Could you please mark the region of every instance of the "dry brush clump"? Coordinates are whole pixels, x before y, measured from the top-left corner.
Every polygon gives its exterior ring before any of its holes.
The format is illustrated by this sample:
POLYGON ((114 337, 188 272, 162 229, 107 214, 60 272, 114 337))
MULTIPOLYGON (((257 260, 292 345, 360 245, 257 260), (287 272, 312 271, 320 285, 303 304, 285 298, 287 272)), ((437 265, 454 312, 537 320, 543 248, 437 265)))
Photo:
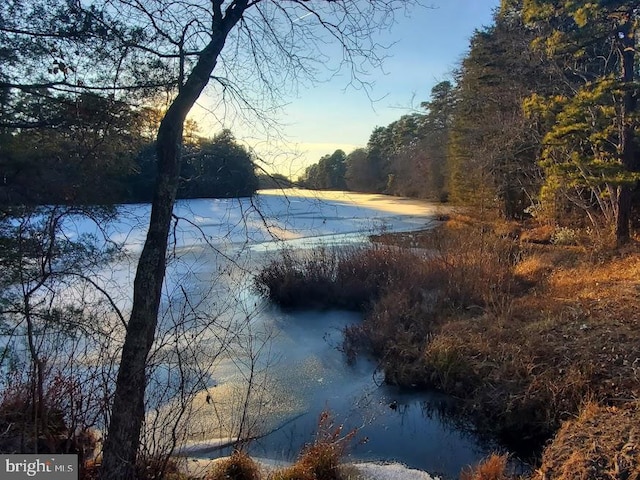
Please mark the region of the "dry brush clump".
POLYGON ((519 287, 518 279, 513 273, 513 267, 518 257, 518 250, 512 242, 480 230, 468 229, 462 231, 433 231, 423 249, 418 251, 375 243, 365 247, 334 250, 323 248, 300 254, 283 250, 281 257, 268 264, 254 279, 254 286, 257 292, 284 307, 307 308, 349 307, 362 310, 393 290, 410 290, 416 301, 435 300, 430 296, 436 295, 440 307, 467 309, 475 308, 503 311, 506 299, 519 287))
MULTIPOLYGON (((287 250, 283 251, 281 256, 263 268, 254 280, 254 288, 258 293, 285 308, 357 308, 361 297, 357 292, 346 292, 339 287, 338 270, 338 264, 343 256, 339 252, 325 248, 311 250, 308 254, 299 254, 287 250)), ((358 291, 362 291, 365 281, 358 285, 358 291)))
POLYGON ((460 476, 460 480, 510 480, 514 478, 514 476, 508 473, 508 455, 503 455, 493 454, 477 465, 464 470, 460 476))
POLYGON ((284 308, 344 308, 364 311, 387 287, 405 276, 407 268, 411 269, 417 258, 399 249, 374 245, 370 247, 338 249, 321 248, 298 254, 285 250, 280 257, 261 270, 254 280, 254 288, 258 293, 284 308))
POLYGON ((552 442, 548 445, 543 454, 541 466, 534 475, 534 480, 580 480, 584 479, 603 480, 640 480, 640 405, 637 401, 622 407, 605 407, 590 403, 585 405, 578 417, 564 424, 552 442))
POLYGON ((244 452, 235 450, 229 457, 216 461, 205 477, 205 480, 260 480, 262 476, 258 464, 244 452))
POLYGON ((340 480, 344 477, 341 472, 341 463, 356 435, 358 430, 344 431, 343 425, 334 423, 333 416, 329 412, 325 411, 320 414, 316 435, 313 442, 304 447, 297 460, 292 465, 274 470, 268 473, 261 470, 259 465, 244 452, 236 451, 229 457, 216 461, 206 475, 204 480, 260 480, 264 478, 268 480, 340 480))
POLYGON ((345 432, 343 424, 336 424, 331 414, 327 411, 323 411, 320 415, 316 435, 314 441, 303 449, 297 461, 289 467, 274 472, 269 476, 269 480, 341 480, 343 476, 341 470, 341 463, 357 434, 357 428, 345 432))
POLYGON ((0 394, 0 453, 10 454, 19 453, 69 453, 78 454, 80 462, 92 456, 98 442, 95 431, 88 427, 89 418, 81 418, 83 414, 80 410, 83 400, 79 380, 66 377, 59 372, 43 379, 42 395, 34 395, 35 387, 33 378, 22 378, 19 374, 10 375, 0 394))
POLYGON ((454 229, 438 229, 427 239, 424 246, 433 252, 431 262, 444 272, 444 277, 447 282, 443 287, 446 295, 445 300, 450 305, 467 310, 475 308, 495 316, 508 315, 511 302, 514 296, 522 292, 523 288, 522 282, 514 273, 514 268, 521 256, 520 247, 510 238, 497 235, 483 226, 459 226, 454 229))

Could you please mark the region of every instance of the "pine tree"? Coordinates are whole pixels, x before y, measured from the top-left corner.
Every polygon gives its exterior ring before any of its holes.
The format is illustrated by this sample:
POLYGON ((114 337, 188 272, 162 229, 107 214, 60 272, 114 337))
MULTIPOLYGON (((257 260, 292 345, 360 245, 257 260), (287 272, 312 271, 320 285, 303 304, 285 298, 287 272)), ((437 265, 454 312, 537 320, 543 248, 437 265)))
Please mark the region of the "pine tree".
POLYGON ((573 93, 559 97, 530 99, 530 107, 539 113, 550 117, 550 128, 545 138, 545 147, 542 158, 547 177, 545 197, 553 197, 559 191, 570 198, 590 215, 596 205, 608 223, 614 225, 617 243, 626 243, 630 237, 632 190, 636 188, 640 170, 640 161, 636 138, 638 126, 636 70, 636 35, 638 26, 637 3, 628 1, 580 2, 556 0, 524 0, 524 16, 528 24, 534 27, 550 25, 536 45, 557 61, 567 81, 575 85, 573 93))

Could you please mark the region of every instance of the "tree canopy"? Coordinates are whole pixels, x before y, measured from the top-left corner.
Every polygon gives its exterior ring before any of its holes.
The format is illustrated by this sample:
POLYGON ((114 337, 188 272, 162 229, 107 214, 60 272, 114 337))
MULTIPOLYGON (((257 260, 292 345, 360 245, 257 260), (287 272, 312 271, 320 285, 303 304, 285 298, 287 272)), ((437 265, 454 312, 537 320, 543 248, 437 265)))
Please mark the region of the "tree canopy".
POLYGON ((306 169, 304 177, 300 183, 307 188, 322 190, 344 190, 346 186, 345 176, 346 172, 346 155, 343 150, 337 149, 333 154, 323 156, 318 163, 312 165, 306 169))
MULTIPOLYGON (((102 479, 133 479, 143 420, 147 357, 154 342, 166 265, 168 237, 173 219, 173 208, 180 183, 180 169, 183 157, 183 133, 187 114, 211 82, 223 105, 235 98, 238 110, 264 120, 269 107, 301 76, 313 81, 327 65, 334 73, 347 65, 352 85, 366 87, 360 76, 364 69, 380 66, 383 56, 373 33, 389 26, 396 11, 404 11, 413 1, 377 0, 366 2, 355 0, 252 0, 213 0, 207 3, 154 0, 141 1, 109 0, 86 4, 72 0, 47 0, 43 2, 10 0, 0 5, 0 89, 3 101, 2 122, 8 127, 25 128, 54 123, 56 119, 40 115, 37 109, 23 106, 37 104, 42 97, 56 101, 65 95, 74 97, 87 92, 100 93, 106 97, 143 106, 163 96, 168 99, 155 135, 156 170, 149 227, 136 272, 132 304, 120 361, 109 426, 104 445, 102 479), (341 57, 330 57, 323 48, 332 40, 339 44, 341 57)), ((203 148, 203 159, 211 159, 210 150, 203 148)), ((193 172, 205 165, 193 163, 193 172)))
MULTIPOLYGON (((601 232, 613 227, 619 243, 628 241, 639 201, 640 157, 638 137, 636 37, 639 18, 633 1, 586 3, 557 0, 505 0, 494 14, 494 24, 474 32, 468 52, 454 74, 454 82, 444 81, 432 87, 431 98, 421 103, 424 111, 407 114, 386 126, 375 127, 366 146, 347 155, 345 177, 348 189, 440 199, 473 206, 483 212, 494 212, 512 220, 534 216, 541 221, 581 225, 584 220, 601 232)), ((307 171, 314 174, 321 169, 318 163, 307 171)))
POLYGON ((633 190, 639 178, 640 161, 637 143, 638 118, 637 107, 637 72, 636 42, 638 23, 637 5, 633 2, 617 1, 581 4, 577 2, 524 0, 523 17, 531 26, 548 25, 533 45, 542 50, 557 62, 565 79, 573 85, 572 91, 564 95, 548 98, 533 97, 528 104, 547 120, 549 127, 543 142, 545 146, 541 160, 546 173, 543 202, 561 194, 587 212, 598 208, 608 224, 615 224, 616 236, 620 244, 629 240, 633 190))

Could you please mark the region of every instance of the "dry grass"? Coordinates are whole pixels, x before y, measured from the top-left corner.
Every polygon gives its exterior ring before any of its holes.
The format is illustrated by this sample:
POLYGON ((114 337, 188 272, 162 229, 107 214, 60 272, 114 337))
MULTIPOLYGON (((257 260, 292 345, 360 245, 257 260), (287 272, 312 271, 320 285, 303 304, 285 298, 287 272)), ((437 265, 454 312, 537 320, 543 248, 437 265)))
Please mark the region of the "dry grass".
POLYGON ((269 480, 340 480, 342 477, 340 469, 340 463, 341 457, 331 445, 321 443, 310 446, 303 452, 298 460, 291 466, 274 472, 269 476, 269 480))
MULTIPOLYGON (((512 444, 521 445, 524 441, 539 446, 579 409, 587 397, 617 405, 640 396, 640 253, 632 248, 594 263, 592 252, 582 247, 565 247, 550 245, 528 245, 520 247, 501 234, 493 240, 486 224, 472 225, 469 220, 458 221, 443 233, 425 240, 424 246, 437 249, 439 258, 458 257, 453 264, 459 272, 468 272, 450 277, 460 292, 467 292, 466 299, 480 298, 482 308, 461 310, 452 313, 437 309, 426 339, 422 344, 420 359, 410 358, 403 368, 420 383, 435 387, 463 399, 463 409, 481 430, 493 432, 512 444), (491 267, 474 260, 492 250, 491 267), (496 281, 499 289, 486 289, 485 284, 496 281), (511 259, 495 265, 494 256, 511 259), (490 292, 497 292, 495 298, 503 302, 491 301, 490 292), (484 235, 486 244, 476 241, 484 235)), ((413 328, 422 333, 423 325, 417 322, 413 328)), ((401 301, 399 311, 407 310, 401 301)))
POLYGON ((232 455, 214 463, 211 469, 205 477, 205 480, 260 480, 261 474, 259 467, 254 460, 249 457, 246 453, 239 451, 234 451, 232 455))
POLYGON ((271 475, 269 480, 342 480, 340 464, 356 434, 356 429, 348 432, 343 432, 343 426, 334 424, 332 417, 329 412, 325 411, 319 417, 318 428, 314 442, 304 448, 298 459, 292 466, 275 472, 271 475))
POLYGON ((520 237, 519 237, 522 242, 538 244, 547 244, 551 243, 553 237, 554 231, 554 227, 548 225, 544 225, 530 229, 529 229, 521 233, 520 237))
MULTIPOLYGON (((518 443, 525 439, 539 445, 557 430, 562 422, 576 413, 586 397, 613 403, 623 402, 640 396, 640 332, 638 328, 638 313, 640 305, 636 298, 627 298, 626 288, 613 289, 606 298, 588 300, 594 293, 593 288, 583 288, 581 294, 572 287, 569 291, 559 288, 552 277, 547 287, 541 286, 532 294, 517 299, 513 305, 511 318, 501 321, 490 315, 452 320, 442 324, 425 350, 425 360, 434 386, 466 399, 465 406, 481 429, 495 431, 503 438, 518 443)), ((571 284, 589 282, 589 277, 583 272, 572 272, 571 284)))
MULTIPOLYGON (((380 358, 389 382, 434 387, 461 399, 461 412, 482 431, 497 435, 512 446, 527 444, 538 449, 559 430, 563 423, 574 418, 587 399, 625 411, 624 407, 640 399, 640 247, 636 243, 619 250, 605 250, 603 240, 597 237, 591 246, 582 236, 578 246, 531 243, 531 237, 550 232, 535 231, 527 236, 527 229, 510 224, 496 226, 464 217, 454 217, 440 230, 378 238, 386 246, 348 256, 344 264, 353 267, 355 283, 368 279, 369 285, 378 285, 369 299, 363 324, 347 329, 345 351, 354 356, 363 345, 380 358), (522 244, 517 237, 529 239, 522 244)), ((583 450, 566 459, 567 466, 582 462, 583 450)))
POLYGON ((422 359, 424 351, 424 339, 429 337, 436 323, 453 312, 464 315, 488 312, 500 317, 508 315, 515 293, 525 285, 513 273, 513 264, 519 256, 513 242, 482 231, 460 232, 444 231, 409 239, 405 234, 401 240, 421 244, 420 251, 376 244, 371 247, 335 252, 319 250, 298 258, 290 252, 284 252, 282 258, 269 265, 256 277, 255 284, 257 291, 285 308, 354 308, 365 312, 366 319, 362 325, 347 329, 344 350, 351 360, 361 350, 368 349, 382 359, 388 380, 397 383, 424 383, 422 359))
POLYGON ((492 454, 491 456, 476 466, 463 471, 460 476, 460 480, 508 480, 514 478, 507 473, 507 468, 508 456, 504 455, 492 454))
POLYGON ((279 259, 266 266, 255 278, 254 285, 256 291, 281 306, 287 308, 344 308, 358 310, 363 310, 373 298, 379 296, 381 290, 390 280, 398 269, 402 259, 396 258, 390 249, 349 249, 340 251, 321 248, 305 254, 298 254, 285 250, 279 259))
POLYGON ((581 480, 585 479, 604 480, 640 480, 640 404, 636 402, 622 408, 612 407, 602 407, 592 403, 586 405, 576 419, 566 422, 560 430, 554 440, 546 449, 542 459, 542 465, 535 475, 534 479, 581 480))

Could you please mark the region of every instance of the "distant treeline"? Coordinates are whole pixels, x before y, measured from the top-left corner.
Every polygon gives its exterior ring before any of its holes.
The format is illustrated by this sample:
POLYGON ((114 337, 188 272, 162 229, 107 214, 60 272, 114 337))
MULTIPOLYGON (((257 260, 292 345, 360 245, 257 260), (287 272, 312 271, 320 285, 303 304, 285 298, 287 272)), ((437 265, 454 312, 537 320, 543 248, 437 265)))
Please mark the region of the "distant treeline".
POLYGON ((589 226, 600 231, 615 230, 619 241, 629 239, 629 228, 638 224, 640 161, 640 112, 638 108, 637 4, 633 2, 555 2, 552 8, 549 3, 526 0, 503 0, 494 15, 493 24, 474 33, 467 53, 453 75, 453 82, 445 81, 434 86, 430 100, 421 104, 422 111, 405 116, 387 126, 375 128, 366 147, 347 154, 339 149, 308 168, 300 181, 309 188, 324 189, 348 188, 355 191, 380 192, 452 201, 514 219, 532 216, 551 223, 589 226))
MULTIPOLYGON (((55 203, 78 204, 148 202, 152 199, 157 168, 154 135, 161 115, 157 110, 149 108, 133 108, 127 104, 97 95, 84 94, 78 97, 60 97, 44 100, 38 108, 49 113, 50 124, 38 128, 0 129, 1 146, 0 151, 0 201, 4 204, 34 204, 55 203)), ((210 198, 250 196, 258 189, 259 183, 252 154, 236 141, 230 130, 224 130, 210 139, 197 136, 197 124, 188 121, 185 132, 178 198, 210 198)))
MULTIPOLYGON (((638 15, 635 2, 600 3, 560 2, 554 7, 532 0, 502 0, 491 25, 474 33, 469 50, 450 80, 438 83, 419 111, 404 116, 387 126, 374 128, 366 147, 347 154, 339 149, 308 168, 298 183, 312 189, 343 189, 420 197, 474 206, 482 212, 496 212, 511 220, 533 216, 548 222, 591 227, 599 231, 615 230, 619 241, 626 241, 638 220, 640 166, 637 37, 638 15)), ((34 96, 32 91, 16 89, 2 92, 0 115, 0 201, 4 203, 78 203, 148 201, 151 196, 155 166, 153 141, 162 113, 149 107, 135 107, 125 101, 89 93, 34 96)), ((184 137, 183 164, 178 196, 183 198, 251 195, 259 185, 279 187, 282 182, 256 176, 252 154, 236 142, 228 130, 210 139, 200 138, 194 125, 188 122, 184 137)))
POLYGON ((347 155, 343 150, 336 150, 333 154, 324 156, 316 163, 307 168, 303 177, 298 180, 301 185, 313 189, 349 190, 363 192, 385 193, 395 195, 421 197, 444 201, 448 199, 448 185, 446 181, 447 151, 453 113, 453 106, 455 91, 450 81, 440 83, 433 88, 431 101, 422 103, 424 112, 404 116, 387 126, 375 128, 366 147, 357 149, 347 155))

